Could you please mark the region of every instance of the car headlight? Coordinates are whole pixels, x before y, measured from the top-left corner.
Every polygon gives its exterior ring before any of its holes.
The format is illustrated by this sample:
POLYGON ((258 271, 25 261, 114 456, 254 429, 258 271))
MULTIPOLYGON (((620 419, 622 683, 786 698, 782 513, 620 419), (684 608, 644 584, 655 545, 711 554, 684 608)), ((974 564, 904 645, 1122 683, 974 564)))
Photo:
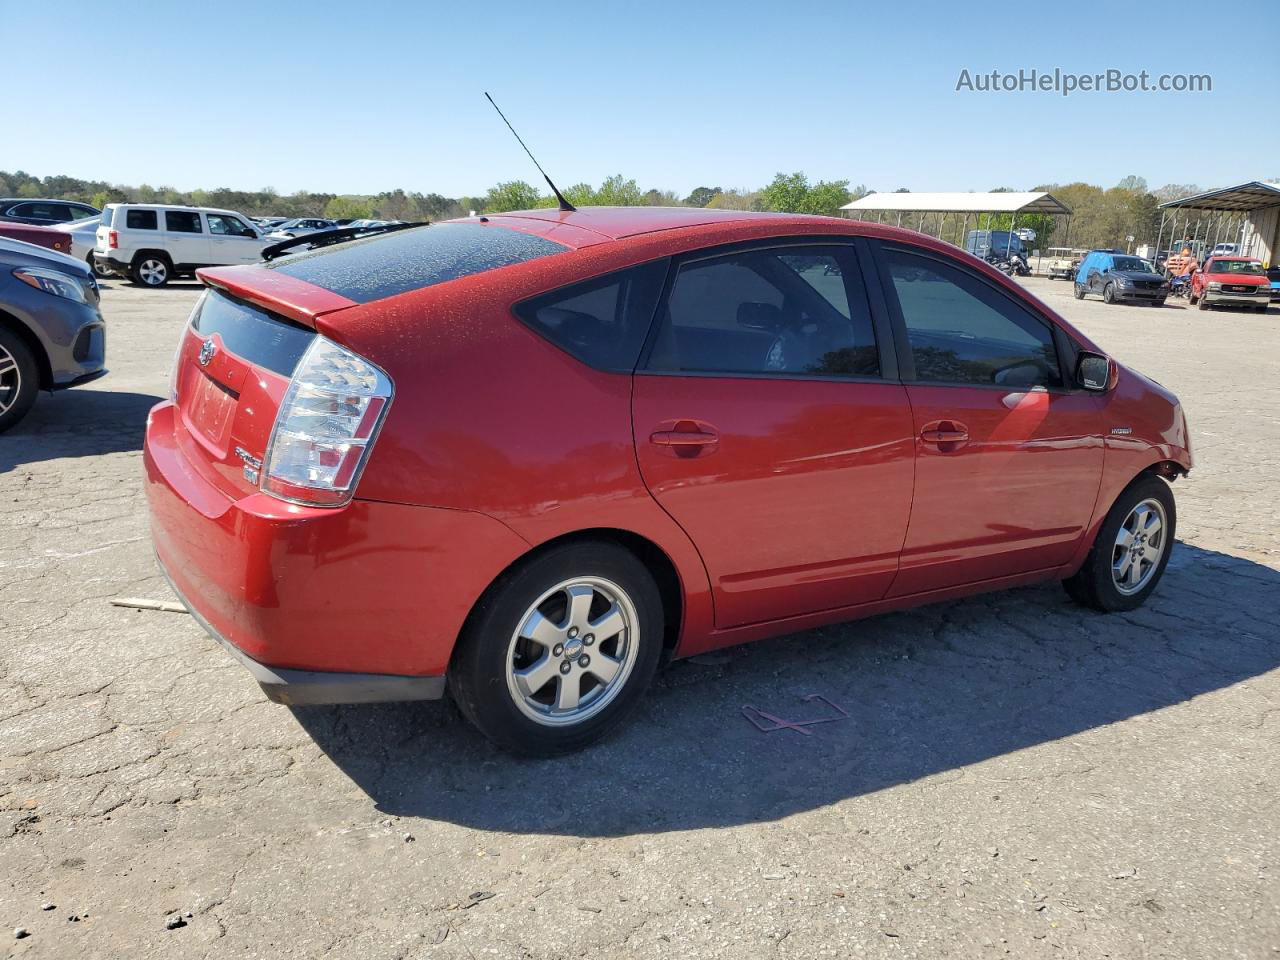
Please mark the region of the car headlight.
POLYGON ((1127 287, 1131 285, 1131 281, 1129 279, 1122 277, 1117 277, 1116 280, 1118 286, 1123 287, 1127 287))
POLYGON ((19 280, 43 292, 84 304, 88 303, 83 285, 75 278, 49 268, 29 267, 21 267, 13 270, 13 275, 19 280))
POLYGON ((1220 290, 1223 285, 1219 282, 1214 282, 1212 281, 1207 284, 1209 290, 1220 290))

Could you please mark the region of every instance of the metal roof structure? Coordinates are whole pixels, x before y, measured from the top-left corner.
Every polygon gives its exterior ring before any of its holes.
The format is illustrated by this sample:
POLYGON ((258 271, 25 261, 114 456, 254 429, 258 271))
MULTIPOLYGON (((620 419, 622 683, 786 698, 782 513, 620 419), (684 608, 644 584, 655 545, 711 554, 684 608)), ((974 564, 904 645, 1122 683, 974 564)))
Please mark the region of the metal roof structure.
POLYGON ((1070 215, 1073 211, 1047 192, 999 192, 909 193, 872 193, 845 205, 840 209, 858 212, 976 213, 1041 213, 1055 215, 1070 215))
POLYGON ((1161 209, 1172 208, 1203 210, 1245 212, 1270 207, 1280 206, 1280 182, 1254 181, 1231 187, 1223 188, 1159 204, 1161 209))

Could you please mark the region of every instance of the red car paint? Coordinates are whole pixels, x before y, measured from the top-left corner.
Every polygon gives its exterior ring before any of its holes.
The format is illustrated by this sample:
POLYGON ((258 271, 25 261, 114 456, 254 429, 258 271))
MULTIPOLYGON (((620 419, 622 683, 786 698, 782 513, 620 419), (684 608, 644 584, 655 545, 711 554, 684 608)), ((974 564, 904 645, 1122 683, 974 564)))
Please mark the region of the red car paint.
POLYGON ((8 222, 0 222, 0 237, 5 237, 38 245, 67 255, 71 254, 71 238, 68 233, 48 227, 8 222))
POLYGON ((276 501, 245 479, 243 456, 262 457, 287 380, 219 350, 205 376, 195 366, 202 339, 188 330, 178 360, 177 403, 160 403, 148 419, 145 460, 156 552, 178 589, 215 631, 258 661, 283 668, 415 676, 441 675, 474 602, 513 562, 555 539, 604 531, 650 545, 674 570, 681 594, 675 652, 680 657, 765 636, 976 592, 1066 577, 1080 566, 1114 497, 1142 471, 1155 467, 1171 475, 1192 467, 1182 410, 1166 390, 1114 362, 1108 393, 972 389, 897 382, 769 381, 603 372, 584 365, 519 322, 511 307, 529 297, 626 266, 720 245, 792 237, 861 237, 922 247, 1003 290, 1090 352, 1100 348, 1008 278, 950 246, 916 233, 863 222, 783 215, 640 208, 628 210, 538 211, 466 221, 555 239, 573 250, 361 304, 257 266, 201 270, 204 282, 287 316, 379 365, 395 384, 395 398, 351 504, 334 510, 276 501), (194 416, 195 405, 220 403, 211 379, 239 396, 233 408, 194 416), (716 438, 687 456, 670 435, 702 431, 716 438))

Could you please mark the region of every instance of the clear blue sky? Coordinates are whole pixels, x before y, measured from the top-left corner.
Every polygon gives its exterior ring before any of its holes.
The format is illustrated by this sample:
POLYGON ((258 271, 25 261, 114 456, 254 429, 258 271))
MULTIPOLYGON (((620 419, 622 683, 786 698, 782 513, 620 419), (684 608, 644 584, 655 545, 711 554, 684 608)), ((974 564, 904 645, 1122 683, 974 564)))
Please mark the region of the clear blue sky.
POLYGON ((1044 3, 950 3, 610 2, 288 2, 124 3, 0 0, 6 91, 0 102, 0 169, 177 187, 375 192, 396 187, 455 196, 481 193, 498 180, 538 178, 481 94, 490 89, 545 166, 562 185, 622 173, 648 188, 759 187, 779 171, 805 170, 811 178, 846 179, 880 190, 964 190, 1082 180, 1108 186, 1133 172, 1154 187, 1169 182, 1219 185, 1280 174, 1280 59, 1265 4, 1241 4, 1202 18, 1209 8, 1192 4, 1181 14, 1070 0, 1051 18, 1044 3), (974 73, 1029 69, 1212 74, 1213 93, 973 93, 954 90, 962 67, 974 73))

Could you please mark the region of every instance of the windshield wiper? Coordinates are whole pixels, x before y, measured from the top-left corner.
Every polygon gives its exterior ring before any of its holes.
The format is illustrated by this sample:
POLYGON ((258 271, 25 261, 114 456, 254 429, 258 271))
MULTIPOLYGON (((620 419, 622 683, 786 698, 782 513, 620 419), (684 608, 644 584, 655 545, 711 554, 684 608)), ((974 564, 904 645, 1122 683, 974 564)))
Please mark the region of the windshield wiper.
POLYGON ((284 254, 295 247, 306 245, 308 249, 315 249, 357 238, 429 225, 427 221, 366 227, 348 227, 319 231, 288 239, 263 248, 261 254, 263 261, 270 261, 284 254))

